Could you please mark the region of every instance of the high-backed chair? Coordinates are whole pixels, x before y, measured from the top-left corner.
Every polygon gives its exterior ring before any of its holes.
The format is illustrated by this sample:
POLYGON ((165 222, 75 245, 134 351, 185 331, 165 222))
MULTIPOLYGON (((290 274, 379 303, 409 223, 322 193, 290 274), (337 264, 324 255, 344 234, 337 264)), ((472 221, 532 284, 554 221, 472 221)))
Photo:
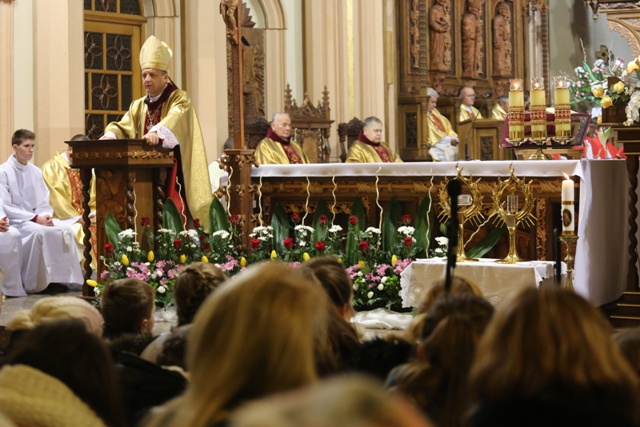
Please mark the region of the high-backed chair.
POLYGON ((354 117, 347 123, 340 123, 338 126, 338 132, 340 152, 340 158, 342 162, 345 162, 348 154, 349 149, 354 141, 357 139, 364 126, 364 122, 356 117, 354 117))

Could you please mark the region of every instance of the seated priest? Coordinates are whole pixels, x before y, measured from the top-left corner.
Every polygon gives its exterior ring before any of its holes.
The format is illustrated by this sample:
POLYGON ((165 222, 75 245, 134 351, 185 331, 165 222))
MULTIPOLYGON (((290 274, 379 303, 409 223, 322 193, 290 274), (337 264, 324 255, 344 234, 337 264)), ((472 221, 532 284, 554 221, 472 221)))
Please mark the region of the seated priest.
POLYGON ((353 141, 348 153, 345 163, 379 163, 402 162, 402 160, 397 156, 386 142, 382 141, 383 125, 381 120, 373 116, 365 118, 363 129, 360 133, 357 140, 353 141))
POLYGON ((504 96, 499 97, 498 101, 495 105, 492 110, 492 119, 496 120, 500 120, 504 121, 508 115, 509 103, 509 99, 507 95, 502 95, 504 96))
POLYGON ((72 229, 59 220, 52 217, 53 210, 49 203, 49 191, 43 179, 41 170, 30 162, 34 152, 36 135, 31 131, 22 128, 12 135, 12 147, 14 152, 4 164, 0 165, 0 197, 10 224, 18 230, 22 239, 22 282, 27 293, 50 292, 63 291, 69 288, 79 289, 84 281, 78 258, 77 248, 75 243, 72 229))
POLYGON ((470 120, 479 119, 483 119, 482 115, 478 109, 474 107, 474 104, 476 96, 475 90, 471 87, 465 86, 461 88, 459 95, 461 101, 461 105, 459 118, 459 122, 470 120))
POLYGON ((21 276, 22 256, 22 241, 19 231, 14 227, 10 226, 8 218, 4 210, 1 198, 0 201, 0 283, 3 296, 18 297, 27 295, 24 289, 21 276))
POLYGON ((258 165, 269 164, 307 164, 308 160, 300 145, 290 138, 291 132, 291 120, 289 114, 281 112, 276 112, 272 118, 271 125, 265 138, 260 141, 255 150, 255 158, 258 165))
POLYGON ((190 219, 199 218, 204 227, 208 228, 209 209, 212 198, 207 158, 203 136, 197 115, 187 92, 178 88, 168 73, 172 58, 172 51, 167 44, 151 35, 142 46, 139 59, 142 72, 142 82, 146 92, 146 96, 133 101, 120 121, 109 123, 101 139, 129 139, 142 138, 151 146, 159 145, 166 149, 172 149, 174 154, 174 166, 170 171, 166 184, 166 194, 176 205, 186 225, 190 219))
MULTIPOLYGON (((59 152, 42 166, 43 177, 50 192, 49 202, 53 209, 53 217, 64 221, 73 228, 81 262, 83 261, 84 239, 83 220, 82 216, 83 210, 83 203, 82 184, 79 170, 70 168, 71 160, 72 146, 68 145, 67 149, 59 152)), ((95 271, 97 267, 97 254, 95 238, 96 234, 95 223, 95 212, 96 208, 95 199, 96 192, 95 179, 91 179, 89 207, 91 211, 90 215, 91 223, 92 246, 94 250, 91 266, 95 271)), ((72 137, 71 141, 90 140, 84 134, 79 134, 72 137)))
POLYGON ((457 147, 459 140, 457 133, 453 131, 450 121, 437 110, 437 102, 439 95, 434 89, 430 88, 426 91, 429 98, 427 109, 427 122, 428 126, 427 143, 430 147, 429 154, 434 161, 456 161, 458 156, 458 149, 457 147))

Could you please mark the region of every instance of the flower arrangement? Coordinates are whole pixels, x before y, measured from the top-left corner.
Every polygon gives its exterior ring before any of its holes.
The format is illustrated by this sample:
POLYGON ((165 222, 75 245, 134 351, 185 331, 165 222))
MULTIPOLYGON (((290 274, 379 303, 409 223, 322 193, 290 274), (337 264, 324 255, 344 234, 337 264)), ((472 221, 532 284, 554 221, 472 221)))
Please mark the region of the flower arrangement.
POLYGON ((608 66, 603 59, 597 59, 591 67, 585 60, 581 66, 575 68, 575 78, 571 81, 570 90, 573 96, 572 104, 586 106, 590 113, 596 105, 605 109, 615 106, 626 105, 625 111, 627 119, 624 123, 628 125, 640 121, 640 115, 638 111, 640 107, 640 57, 634 59, 625 66, 624 60, 616 59, 611 54, 608 66))

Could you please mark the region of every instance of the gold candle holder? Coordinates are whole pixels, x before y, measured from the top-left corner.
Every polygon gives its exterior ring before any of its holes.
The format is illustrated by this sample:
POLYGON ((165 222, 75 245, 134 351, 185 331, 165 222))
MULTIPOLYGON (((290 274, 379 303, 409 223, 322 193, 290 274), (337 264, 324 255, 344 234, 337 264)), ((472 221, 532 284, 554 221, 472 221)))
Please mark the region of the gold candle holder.
POLYGON ((514 264, 523 260, 517 255, 516 242, 516 237, 517 227, 522 223, 533 224, 534 217, 532 213, 535 200, 533 196, 532 182, 527 183, 524 179, 520 179, 515 176, 513 165, 510 166, 511 174, 507 180, 499 180, 493 190, 492 194, 492 198, 494 206, 494 213, 497 214, 497 218, 506 225, 509 235, 509 252, 506 258, 495 262, 507 264, 514 264), (521 209, 519 205, 518 195, 514 192, 519 190, 522 191, 525 201, 521 209), (506 196, 506 208, 503 207, 502 198, 503 193, 508 190, 512 192, 506 196))
POLYGON ((578 240, 578 236, 574 234, 568 234, 562 233, 559 238, 567 247, 567 254, 564 260, 567 266, 567 276, 565 288, 570 290, 574 290, 573 281, 574 255, 574 251, 578 240))
MULTIPOLYGON (((462 176, 462 170, 456 164, 457 174, 456 179, 466 186, 470 193, 458 196, 458 243, 456 257, 458 262, 478 261, 467 256, 464 247, 464 225, 468 220, 479 226, 484 218, 482 214, 482 203, 483 197, 479 187, 478 189, 480 179, 475 180, 471 177, 466 178, 462 176)), ((442 183, 439 191, 439 195, 441 206, 441 211, 438 216, 443 221, 448 220, 451 214, 451 208, 447 191, 448 177, 442 183)))

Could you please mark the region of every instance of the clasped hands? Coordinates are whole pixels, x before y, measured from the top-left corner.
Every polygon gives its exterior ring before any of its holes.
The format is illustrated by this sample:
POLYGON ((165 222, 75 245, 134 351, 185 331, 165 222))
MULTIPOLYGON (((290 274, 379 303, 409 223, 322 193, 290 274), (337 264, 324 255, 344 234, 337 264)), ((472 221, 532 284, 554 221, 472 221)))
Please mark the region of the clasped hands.
POLYGON ((9 224, 8 217, 6 216, 2 218, 0 218, 0 232, 7 232, 9 229, 9 224))

